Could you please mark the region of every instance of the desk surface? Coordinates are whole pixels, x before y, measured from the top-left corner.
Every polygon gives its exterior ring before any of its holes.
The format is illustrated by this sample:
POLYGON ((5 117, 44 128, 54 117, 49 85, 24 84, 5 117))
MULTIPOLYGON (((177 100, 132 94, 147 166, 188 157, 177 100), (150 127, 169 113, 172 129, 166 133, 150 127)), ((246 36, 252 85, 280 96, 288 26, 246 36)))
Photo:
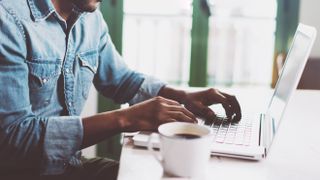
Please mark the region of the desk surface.
MULTIPOLYGON (((210 166, 207 175, 207 179, 223 180, 246 179, 282 179, 298 180, 302 179, 315 180, 320 178, 320 121, 318 114, 320 111, 320 91, 302 90, 297 90, 294 94, 288 106, 271 149, 266 159, 259 161, 250 161, 212 156, 210 160, 210 166)), ((130 138, 126 138, 122 150, 118 180, 154 180, 158 179, 169 180, 183 180, 186 178, 174 178, 166 177, 163 173, 162 167, 146 149, 141 149, 133 147, 130 138)), ((255 108, 265 107, 268 101, 262 101, 266 96, 270 96, 270 91, 259 91, 258 95, 256 90, 244 89, 236 92, 231 90, 226 92, 235 92, 241 104, 245 104, 244 101, 251 102, 246 104, 254 104, 255 108), (260 103, 253 103, 253 101, 258 102, 260 103)))

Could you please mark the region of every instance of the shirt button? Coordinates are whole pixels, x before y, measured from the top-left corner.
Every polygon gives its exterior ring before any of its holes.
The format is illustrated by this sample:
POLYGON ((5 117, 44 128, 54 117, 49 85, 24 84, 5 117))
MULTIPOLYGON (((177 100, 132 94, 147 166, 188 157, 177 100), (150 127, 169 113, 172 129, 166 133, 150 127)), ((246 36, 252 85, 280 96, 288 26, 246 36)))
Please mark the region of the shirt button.
POLYGON ((70 102, 67 104, 70 106, 72 106, 72 103, 70 102))
POLYGON ((44 103, 44 105, 48 105, 50 102, 50 100, 45 100, 44 103))
POLYGON ((70 72, 69 69, 66 69, 66 73, 69 73, 70 72))
POLYGON ((43 83, 45 83, 49 80, 46 79, 42 79, 43 83))

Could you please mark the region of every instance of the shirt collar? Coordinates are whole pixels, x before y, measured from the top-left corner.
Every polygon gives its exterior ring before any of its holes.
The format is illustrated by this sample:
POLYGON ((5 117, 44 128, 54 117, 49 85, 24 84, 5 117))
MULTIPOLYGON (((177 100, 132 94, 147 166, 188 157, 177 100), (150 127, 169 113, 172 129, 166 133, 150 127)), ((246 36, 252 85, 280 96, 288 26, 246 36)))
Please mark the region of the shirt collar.
POLYGON ((29 5, 34 21, 39 21, 44 20, 48 17, 54 12, 55 12, 55 9, 51 1, 52 0, 28 0, 29 5))

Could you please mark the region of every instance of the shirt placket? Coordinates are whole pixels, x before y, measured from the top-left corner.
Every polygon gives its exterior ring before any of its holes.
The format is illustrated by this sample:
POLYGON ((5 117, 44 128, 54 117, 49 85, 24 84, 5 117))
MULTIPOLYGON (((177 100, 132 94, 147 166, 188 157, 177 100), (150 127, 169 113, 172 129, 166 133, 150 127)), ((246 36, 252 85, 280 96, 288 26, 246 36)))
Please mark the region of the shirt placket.
POLYGON ((70 38, 68 38, 67 43, 67 47, 66 54, 64 62, 63 72, 64 78, 64 82, 65 102, 69 115, 75 115, 75 109, 73 105, 74 103, 74 86, 75 78, 73 72, 73 66, 75 57, 73 51, 74 48, 73 47, 72 39, 70 38))
POLYGON ((74 96, 75 76, 74 77, 73 71, 73 67, 75 59, 75 48, 74 50, 75 45, 73 42, 72 36, 71 35, 75 25, 80 16, 79 13, 75 18, 71 28, 70 29, 68 33, 67 31, 66 48, 67 46, 64 62, 63 68, 64 84, 64 88, 65 102, 67 110, 70 116, 71 115, 76 115, 76 110, 74 106, 74 101, 75 103, 74 96))

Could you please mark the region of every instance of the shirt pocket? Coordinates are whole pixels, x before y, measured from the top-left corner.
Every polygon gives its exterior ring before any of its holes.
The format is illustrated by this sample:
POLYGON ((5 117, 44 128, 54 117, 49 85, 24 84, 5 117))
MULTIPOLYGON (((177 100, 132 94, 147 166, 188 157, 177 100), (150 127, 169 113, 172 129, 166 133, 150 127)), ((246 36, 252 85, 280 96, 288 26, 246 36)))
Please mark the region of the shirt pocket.
POLYGON ((82 94, 84 98, 87 98, 92 84, 93 80, 94 77, 97 72, 98 66, 98 52, 95 50, 92 50, 77 54, 77 56, 76 56, 79 62, 80 68, 80 82, 82 89, 82 94))
POLYGON ((61 73, 62 64, 62 60, 58 59, 54 59, 52 60, 36 60, 26 61, 27 64, 29 69, 29 78, 30 100, 32 105, 34 109, 45 106, 49 104, 53 93, 57 85, 57 82, 59 77, 61 73))

